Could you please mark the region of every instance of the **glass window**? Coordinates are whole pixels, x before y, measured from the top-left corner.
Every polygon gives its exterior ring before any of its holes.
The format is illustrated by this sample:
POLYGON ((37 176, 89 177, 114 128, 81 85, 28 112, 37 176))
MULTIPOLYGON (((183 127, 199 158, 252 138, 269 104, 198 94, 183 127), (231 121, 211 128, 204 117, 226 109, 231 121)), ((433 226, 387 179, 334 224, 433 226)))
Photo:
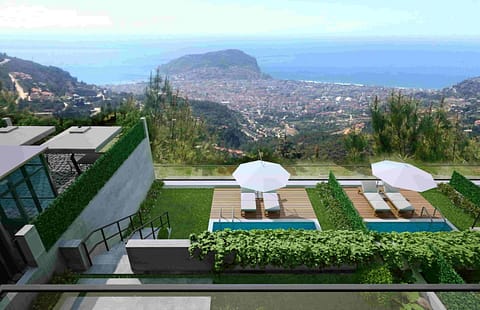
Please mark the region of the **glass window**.
POLYGON ((39 156, 36 156, 31 159, 31 160, 26 163, 26 165, 42 165, 42 163, 39 156))
POLYGON ((7 178, 14 184, 16 184, 22 180, 24 178, 22 173, 21 173, 20 169, 18 169, 16 170, 10 174, 9 174, 7 178))
POLYGON ((0 197, 3 196, 7 197, 11 197, 11 193, 10 192, 7 184, 7 180, 5 179, 0 181, 0 197))
POLYGON ((41 168, 37 173, 30 177, 30 180, 33 186, 34 190, 36 194, 39 199, 48 198, 55 198, 54 193, 50 182, 45 170, 41 168))
POLYGON ((12 198, 0 198, 0 205, 2 208, 7 218, 12 219, 17 219, 22 218, 20 213, 17 207, 16 201, 12 198))
POLYGON ((32 195, 25 181, 17 185, 15 189, 17 194, 19 198, 32 198, 32 195))
POLYGON ((42 166, 38 166, 29 165, 25 166, 25 168, 27 172, 28 175, 30 176, 38 171, 42 169, 42 166))
POLYGON ((20 199, 26 214, 27 214, 28 218, 32 218, 37 216, 39 212, 38 211, 37 207, 33 199, 20 199))
POLYGON ((50 206, 50 204, 54 201, 53 197, 52 199, 40 199, 41 206, 42 210, 44 210, 50 206))

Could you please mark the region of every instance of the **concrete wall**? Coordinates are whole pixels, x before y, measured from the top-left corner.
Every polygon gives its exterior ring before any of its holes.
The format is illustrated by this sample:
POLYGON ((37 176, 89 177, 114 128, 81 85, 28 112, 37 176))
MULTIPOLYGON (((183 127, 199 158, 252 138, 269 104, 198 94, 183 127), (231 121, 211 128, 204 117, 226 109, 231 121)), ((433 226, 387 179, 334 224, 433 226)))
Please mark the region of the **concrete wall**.
POLYGON ((180 273, 203 272, 210 272, 213 267, 213 256, 201 261, 197 259, 191 258, 188 249, 190 245, 190 241, 186 239, 166 239, 148 240, 132 239, 127 242, 126 248, 131 268, 134 273, 150 273, 154 274, 163 273, 180 273))
MULTIPOLYGON (((188 249, 190 245, 190 240, 186 239, 167 240, 167 239, 148 240, 132 239, 127 242, 126 248, 131 268, 134 273, 148 273, 152 274, 167 273, 201 273, 213 271, 214 261, 214 256, 211 252, 204 260, 200 260, 190 257, 188 249)), ((225 272, 256 272, 260 271, 273 272, 349 272, 356 270, 356 266, 346 265, 337 267, 333 266, 326 268, 309 268, 305 266, 301 266, 290 269, 286 269, 282 267, 268 266, 264 268, 256 267, 247 267, 235 266, 225 272)), ((224 259, 228 262, 233 262, 234 253, 224 259)))
MULTIPOLYGON (((93 199, 72 224, 69 228, 48 252, 44 251, 40 253, 36 252, 35 260, 38 267, 29 269, 17 283, 21 284, 34 283, 45 283, 54 272, 64 271, 65 265, 63 258, 58 249, 59 245, 70 240, 82 240, 93 230, 137 211, 141 203, 145 198, 151 185, 155 178, 152 158, 149 141, 146 137, 93 199)), ((0 309, 25 309, 25 305, 34 298, 33 294, 10 294, 0 302, 0 309)))

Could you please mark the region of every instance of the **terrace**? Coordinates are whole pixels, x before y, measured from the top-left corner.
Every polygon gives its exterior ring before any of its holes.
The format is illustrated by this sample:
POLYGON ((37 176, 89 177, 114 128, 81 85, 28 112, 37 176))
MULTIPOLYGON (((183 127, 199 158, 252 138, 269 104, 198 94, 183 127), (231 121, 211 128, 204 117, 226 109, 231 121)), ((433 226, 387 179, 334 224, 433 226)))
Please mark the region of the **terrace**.
POLYGON ((417 192, 406 190, 401 190, 400 192, 415 209, 413 213, 411 212, 400 213, 395 209, 390 201, 386 200, 385 201, 389 206, 391 210, 390 212, 375 212, 361 192, 361 187, 345 187, 344 190, 352 202, 359 214, 364 219, 414 219, 425 218, 427 215, 429 218, 442 219, 441 213, 437 211, 435 213, 436 208, 426 199, 421 194, 417 192), (424 207, 427 213, 421 213, 424 207))
POLYGON ((280 198, 280 212, 273 212, 266 216, 266 214, 263 200, 257 199, 257 212, 248 212, 242 215, 240 204, 240 188, 236 188, 215 188, 213 198, 210 215, 210 219, 214 220, 223 219, 229 220, 250 219, 260 220, 269 219, 317 219, 312 206, 304 188, 284 188, 277 191, 280 198))
MULTIPOLYGON (((119 174, 122 179, 114 182, 116 187, 102 190, 97 195, 90 189, 92 198, 85 199, 86 206, 75 206, 86 211, 78 216, 86 223, 95 220, 112 223, 124 216, 125 210, 119 210, 124 205, 135 206, 137 211, 143 199, 140 213, 147 230, 158 224, 149 221, 168 211, 172 230, 171 237, 181 240, 164 240, 169 237, 162 232, 153 235, 156 240, 138 240, 138 234, 131 235, 128 225, 116 224, 127 232, 108 241, 110 250, 93 257, 93 265, 76 277, 77 290, 86 294, 64 294, 57 308, 74 306, 96 308, 115 303, 133 303, 149 306, 161 304, 186 308, 197 305, 194 296, 203 295, 202 305, 205 309, 244 307, 247 298, 251 307, 260 305, 277 308, 303 305, 308 308, 320 304, 329 304, 334 308, 340 305, 365 309, 388 307, 395 305, 418 305, 422 297, 432 303, 436 302, 430 293, 403 293, 409 290, 408 284, 400 293, 367 300, 360 294, 324 294, 304 295, 282 294, 290 296, 290 304, 272 292, 280 288, 268 285, 262 293, 242 295, 240 287, 223 287, 218 285, 235 283, 256 284, 286 283, 291 290, 297 287, 290 284, 326 284, 341 291, 339 283, 411 283, 433 275, 425 265, 421 275, 416 269, 431 244, 439 248, 441 258, 448 253, 448 258, 457 261, 466 258, 462 265, 449 266, 453 271, 464 272, 463 268, 477 268, 469 251, 475 251, 477 236, 462 226, 461 234, 422 235, 404 234, 394 238, 386 234, 373 234, 365 230, 338 225, 339 219, 347 224, 354 218, 359 221, 375 219, 420 219, 422 206, 432 215, 435 206, 453 223, 456 212, 460 212, 455 205, 448 205, 455 213, 444 212, 445 202, 437 197, 448 198, 437 189, 426 195, 408 191, 401 192, 416 209, 411 216, 398 215, 393 210, 391 217, 377 217, 364 198, 358 192, 361 179, 370 178, 367 173, 357 178, 353 172, 338 182, 353 207, 350 211, 337 192, 332 196, 336 203, 324 198, 324 188, 315 187, 315 183, 327 181, 326 177, 298 175, 287 183, 287 187, 278 190, 281 211, 266 216, 263 200, 258 199, 256 212, 242 214, 240 207, 240 189, 231 178, 205 176, 200 179, 182 178, 177 175, 153 183, 147 197, 133 193, 137 188, 148 189, 151 183, 140 184, 151 171, 153 180, 153 166, 146 165, 151 159, 148 154, 134 151, 135 147, 148 149, 148 143, 142 135, 128 153, 136 154, 133 160, 124 159, 129 167, 113 175, 113 170, 98 188, 104 186, 108 178, 116 179, 119 174), (291 230, 285 233, 263 231, 241 232, 230 235, 228 231, 218 237, 214 233, 203 235, 211 221, 238 221, 312 220, 332 223, 325 232, 291 230), (228 252, 221 252, 229 242, 234 245, 236 253, 246 265, 246 269, 241 268, 235 260, 224 270, 189 255, 187 250, 190 245, 215 249, 224 257, 232 257, 228 252), (158 293, 147 298, 139 291, 134 299, 112 293, 92 294, 91 284, 110 284, 133 284, 153 292, 162 292, 162 299, 158 293), (394 256, 405 257, 412 269, 401 269, 391 261, 394 256), (172 298, 172 283, 185 284, 172 298), (397 242, 402 242, 409 248, 398 254, 397 242), (208 290, 193 294, 190 284, 200 285, 199 289, 208 290), (103 195, 100 205, 87 202, 103 195), (418 252, 418 258, 406 257, 408 251, 418 252), (229 296, 215 290, 235 290, 229 296), (454 248, 445 248, 445 244, 459 244, 454 248), (382 261, 384 266, 376 266, 372 261, 382 261), (372 272, 378 276, 374 279, 367 277, 372 272), (85 217, 85 213, 91 208, 97 208, 85 217), (191 241, 187 239, 192 232, 196 236, 191 241), (386 299, 387 304, 379 303, 380 298, 386 299), (131 196, 137 196, 135 203, 130 201, 131 196), (273 267, 277 274, 268 273, 273 267), (155 290, 148 284, 156 284, 155 290), (219 272, 212 275, 211 270, 219 272), (119 242, 121 238, 127 243, 119 242)), ((69 248, 56 241, 60 235, 49 241, 48 248, 53 247, 50 257, 59 257, 56 247, 62 248, 66 266, 74 266, 67 253, 79 253, 75 262, 82 259, 82 244, 69 248)), ((80 180, 84 186, 91 185, 92 177, 91 169, 80 180)), ((359 286, 354 288, 344 287, 343 290, 369 291, 373 286, 359 286)), ((435 291, 434 287, 410 286, 410 290, 435 291)), ((66 240, 83 238, 67 231, 63 236, 66 240)), ((103 172, 109 165, 109 161, 102 160, 102 170, 93 173, 103 172)), ((316 286, 307 289, 318 292, 327 288, 316 286)), ((81 193, 66 192, 69 196, 81 198, 81 193)), ((21 291, 22 287, 8 288, 3 291, 21 291)), ((429 283, 438 283, 438 279, 427 278, 429 283)), ((312 171, 302 166, 295 171, 312 171)), ((112 287, 104 286, 102 290, 108 291, 112 287)), ((470 301, 478 297, 469 295, 470 301)), ((245 290, 255 290, 247 285, 245 290)), ((479 290, 476 285, 469 290, 479 290)), ((474 221, 470 214, 467 221, 474 221)), ((479 281, 474 277, 467 281, 479 281)))

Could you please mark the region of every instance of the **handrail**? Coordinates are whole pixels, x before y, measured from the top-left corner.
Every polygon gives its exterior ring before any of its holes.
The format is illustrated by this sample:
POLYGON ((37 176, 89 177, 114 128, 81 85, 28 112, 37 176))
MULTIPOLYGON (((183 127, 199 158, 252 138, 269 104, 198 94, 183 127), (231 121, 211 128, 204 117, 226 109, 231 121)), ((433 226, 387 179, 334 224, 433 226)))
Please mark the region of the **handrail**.
POLYGON ((155 234, 157 232, 163 228, 165 226, 167 226, 168 236, 170 239, 171 229, 168 212, 165 212, 145 223, 133 230, 130 234, 124 241, 128 241, 136 232, 139 232, 141 240, 142 239, 148 239, 151 235, 153 239, 156 239, 155 234), (148 234, 144 236, 142 231, 145 227, 151 228, 151 232, 148 234), (159 226, 155 228, 154 226, 154 222, 158 220, 160 220, 160 224, 159 226), (166 221, 164 223, 163 217, 166 217, 166 221))
POLYGON ((430 216, 430 222, 433 222, 433 218, 429 213, 426 207, 424 205, 421 210, 420 217, 424 217, 423 216, 424 211, 425 213, 429 218, 430 216))
POLYGON ((92 265, 91 253, 101 244, 103 243, 107 251, 111 250, 110 249, 108 244, 108 240, 120 235, 120 240, 124 241, 123 233, 131 228, 135 229, 135 225, 133 219, 134 216, 138 215, 140 223, 140 225, 143 225, 142 217, 140 212, 136 212, 129 215, 94 230, 86 237, 82 240, 82 244, 85 251, 87 255, 90 265, 92 265), (87 245, 88 240, 96 233, 101 232, 102 239, 96 243, 89 249, 87 245), (105 235, 105 229, 110 227, 114 226, 117 228, 115 233, 108 236, 105 235), (122 229, 120 223, 126 220, 129 219, 129 225, 122 229))
POLYGON ((480 221, 480 212, 475 219, 471 227, 471 229, 473 229, 478 221, 479 219, 480 221))
POLYGON ((435 217, 436 213, 438 213, 440 215, 444 222, 446 222, 446 219, 443 215, 440 210, 439 210, 435 207, 434 206, 434 211, 432 217, 435 217))

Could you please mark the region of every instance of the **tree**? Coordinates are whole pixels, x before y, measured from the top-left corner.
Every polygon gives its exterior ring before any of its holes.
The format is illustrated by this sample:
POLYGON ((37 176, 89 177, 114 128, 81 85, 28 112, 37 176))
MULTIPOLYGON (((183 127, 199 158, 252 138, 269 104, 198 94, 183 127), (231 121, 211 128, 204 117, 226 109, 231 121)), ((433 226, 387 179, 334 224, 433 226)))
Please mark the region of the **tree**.
POLYGON ((145 93, 144 112, 148 120, 153 153, 156 160, 171 163, 193 163, 200 162, 215 156, 212 148, 213 142, 207 132, 205 124, 202 119, 193 117, 191 108, 188 99, 180 97, 178 91, 174 94, 167 79, 163 80, 160 76, 158 68, 155 75, 150 77, 150 81, 145 93))
POLYGON ((352 162, 360 162, 365 160, 368 152, 368 147, 369 143, 366 136, 360 132, 354 130, 344 136, 344 142, 347 153, 347 159, 352 162))

